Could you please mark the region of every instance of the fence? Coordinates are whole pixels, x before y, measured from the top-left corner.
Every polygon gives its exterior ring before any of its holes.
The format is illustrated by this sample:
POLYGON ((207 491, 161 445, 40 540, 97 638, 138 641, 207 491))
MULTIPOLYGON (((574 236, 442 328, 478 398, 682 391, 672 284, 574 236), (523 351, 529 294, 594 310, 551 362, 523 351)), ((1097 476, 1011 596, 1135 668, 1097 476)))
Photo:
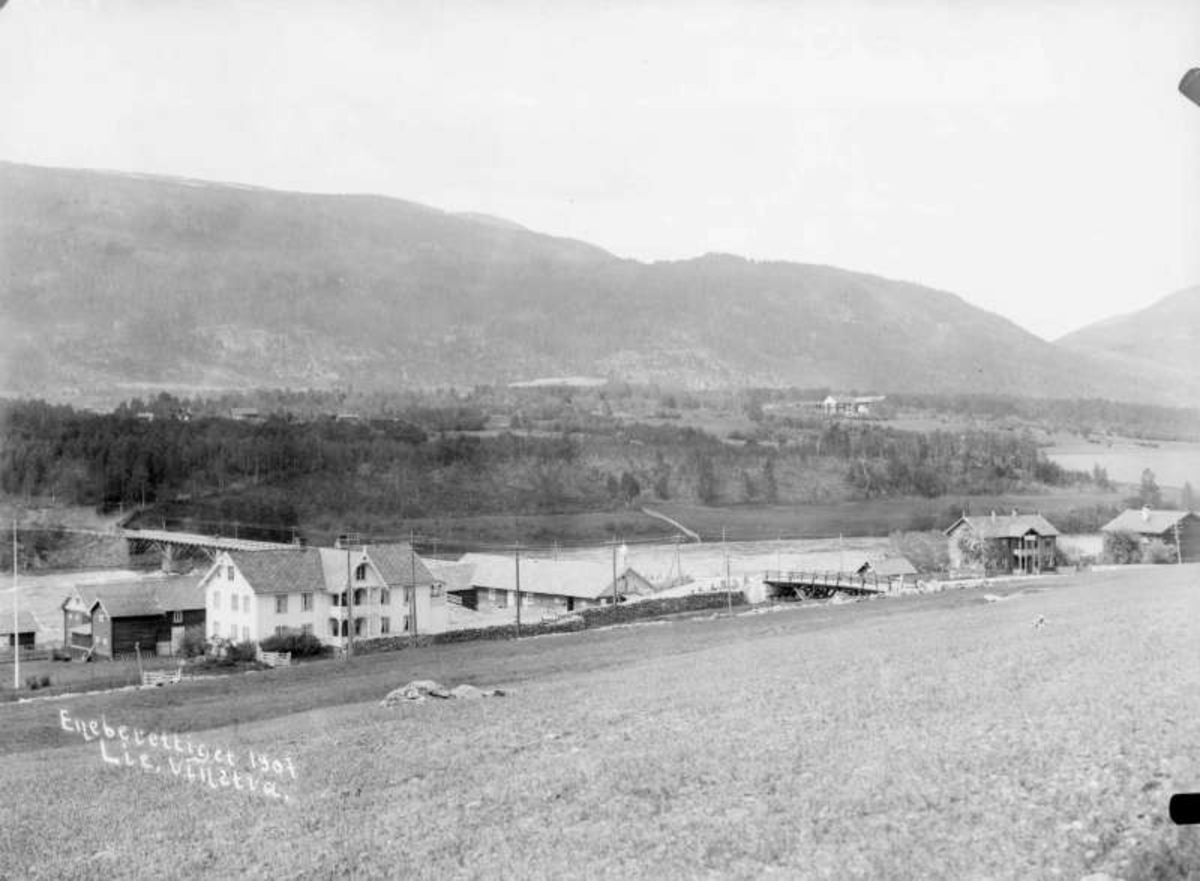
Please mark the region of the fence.
POLYGON ((257 652, 257 660, 262 663, 272 668, 279 667, 289 667, 291 664, 291 652, 275 652, 263 651, 260 647, 257 652))
POLYGON ((142 686, 158 686, 179 683, 182 679, 183 668, 180 667, 172 671, 163 670, 157 671, 144 671, 142 674, 142 686))

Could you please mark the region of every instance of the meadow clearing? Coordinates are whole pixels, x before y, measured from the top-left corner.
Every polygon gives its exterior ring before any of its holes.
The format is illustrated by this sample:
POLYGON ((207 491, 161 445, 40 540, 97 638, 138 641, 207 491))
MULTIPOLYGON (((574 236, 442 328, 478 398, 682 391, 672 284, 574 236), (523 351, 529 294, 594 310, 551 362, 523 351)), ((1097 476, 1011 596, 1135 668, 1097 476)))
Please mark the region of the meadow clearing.
POLYGON ((116 877, 811 877, 1076 878, 1102 870, 1123 878, 1200 876, 1200 830, 1170 826, 1165 809, 1171 792, 1200 789, 1200 566, 1162 567, 1003 582, 984 588, 839 605, 813 603, 509 642, 437 646, 147 690, 0 705, 0 849, 12 878, 116 877), (378 701, 391 689, 417 677, 505 688, 507 697, 381 708, 378 701), (167 733, 169 746, 122 746, 117 727, 167 733), (208 751, 189 780, 174 735, 208 751), (243 772, 242 790, 205 776, 230 761, 243 772), (76 723, 97 720, 101 739, 85 742, 76 723))

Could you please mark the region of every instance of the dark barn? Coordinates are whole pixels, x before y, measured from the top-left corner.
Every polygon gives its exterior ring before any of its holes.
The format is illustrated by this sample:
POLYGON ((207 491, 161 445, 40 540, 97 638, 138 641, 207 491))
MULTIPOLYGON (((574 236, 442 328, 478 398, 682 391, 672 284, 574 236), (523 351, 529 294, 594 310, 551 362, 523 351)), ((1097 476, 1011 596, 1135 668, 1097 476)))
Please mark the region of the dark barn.
POLYGON ((205 620, 204 592, 199 589, 199 577, 176 577, 166 579, 95 586, 95 599, 90 609, 92 653, 97 656, 110 659, 140 651, 147 654, 173 654, 178 651, 185 632, 195 627, 204 632, 205 620))

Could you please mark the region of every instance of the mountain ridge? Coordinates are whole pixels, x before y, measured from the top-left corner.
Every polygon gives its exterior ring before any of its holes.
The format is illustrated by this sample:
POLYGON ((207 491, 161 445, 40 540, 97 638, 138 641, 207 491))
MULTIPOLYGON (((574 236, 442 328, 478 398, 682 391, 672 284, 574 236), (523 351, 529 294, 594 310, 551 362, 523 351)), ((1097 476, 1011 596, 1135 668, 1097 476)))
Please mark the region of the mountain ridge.
POLYGON ((1109 360, 1052 344, 953 293, 837 267, 717 254, 647 263, 619 257, 586 242, 541 234, 503 217, 443 210, 391 197, 303 193, 112 172, 0 164, 0 300, 4 346, 3 384, 9 393, 42 394, 94 387, 325 387, 466 386, 562 375, 585 375, 680 386, 792 386, 1142 399, 1145 377, 1131 377, 1109 360))

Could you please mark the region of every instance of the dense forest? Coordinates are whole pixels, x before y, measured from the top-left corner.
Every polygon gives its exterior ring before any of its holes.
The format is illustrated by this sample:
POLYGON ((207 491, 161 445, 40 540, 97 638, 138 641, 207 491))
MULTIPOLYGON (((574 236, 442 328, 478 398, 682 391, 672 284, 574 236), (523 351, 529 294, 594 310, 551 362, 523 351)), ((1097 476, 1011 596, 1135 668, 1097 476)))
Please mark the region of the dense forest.
MULTIPOLYGON (((600 511, 670 499, 707 504, 827 502, 853 498, 993 494, 1104 482, 1104 475, 1069 473, 1046 459, 1030 432, 968 431, 903 432, 872 421, 822 421, 782 427, 749 420, 750 430, 723 439, 695 427, 666 422, 625 421, 613 415, 611 398, 559 395, 529 396, 504 414, 505 428, 483 430, 497 415, 473 401, 412 402, 369 417, 277 409, 249 422, 216 415, 221 409, 161 396, 151 402, 133 401, 111 413, 90 413, 36 401, 6 402, 1 409, 0 488, 12 497, 45 498, 107 510, 142 507, 224 534, 281 538, 306 525, 335 522, 363 528, 413 517, 600 511)), ((756 417, 754 398, 742 403, 756 417)))

